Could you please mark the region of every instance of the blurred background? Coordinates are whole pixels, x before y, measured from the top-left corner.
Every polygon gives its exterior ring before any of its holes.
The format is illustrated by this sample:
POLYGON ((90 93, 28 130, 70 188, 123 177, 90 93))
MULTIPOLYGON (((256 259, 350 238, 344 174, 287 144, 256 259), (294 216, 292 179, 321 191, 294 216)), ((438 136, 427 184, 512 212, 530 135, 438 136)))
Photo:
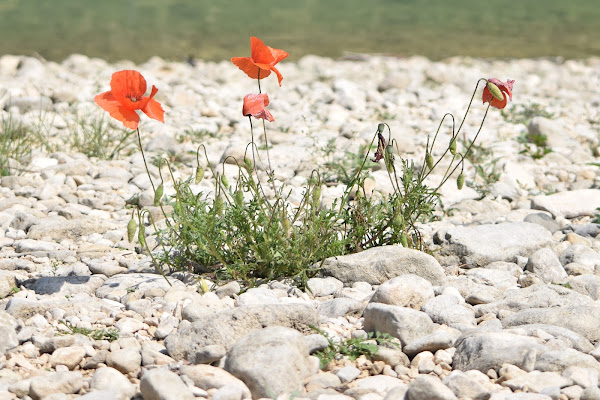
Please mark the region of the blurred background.
POLYGON ((112 61, 124 59, 142 62, 153 56, 179 61, 195 58, 214 60, 228 59, 233 56, 249 56, 249 36, 258 36, 269 46, 286 49, 294 60, 308 53, 336 58, 348 53, 373 53, 402 56, 421 55, 437 60, 453 56, 508 58, 523 57, 547 57, 582 58, 600 55, 600 7, 597 0, 530 0, 508 1, 462 0, 163 0, 0 0, 0 54, 39 55, 49 60, 60 61, 72 53, 79 53, 112 61))

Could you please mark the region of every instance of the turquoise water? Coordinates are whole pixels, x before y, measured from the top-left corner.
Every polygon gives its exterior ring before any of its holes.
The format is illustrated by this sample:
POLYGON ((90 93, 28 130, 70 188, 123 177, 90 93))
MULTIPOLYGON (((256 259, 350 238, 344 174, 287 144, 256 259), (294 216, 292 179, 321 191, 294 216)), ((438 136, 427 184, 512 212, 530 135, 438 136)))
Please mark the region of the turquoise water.
POLYGON ((559 56, 567 58, 581 58, 600 55, 600 6, 597 0, 531 0, 509 1, 461 0, 311 0, 299 1, 277 0, 0 0, 0 54, 38 54, 47 59, 59 61, 75 52, 111 60, 128 59, 139 62, 155 55, 174 60, 181 60, 192 57, 216 60, 249 55, 249 36, 258 36, 268 45, 288 51, 294 60, 308 53, 339 58, 345 52, 378 53, 403 56, 416 54, 438 59, 459 55, 502 58, 559 56))

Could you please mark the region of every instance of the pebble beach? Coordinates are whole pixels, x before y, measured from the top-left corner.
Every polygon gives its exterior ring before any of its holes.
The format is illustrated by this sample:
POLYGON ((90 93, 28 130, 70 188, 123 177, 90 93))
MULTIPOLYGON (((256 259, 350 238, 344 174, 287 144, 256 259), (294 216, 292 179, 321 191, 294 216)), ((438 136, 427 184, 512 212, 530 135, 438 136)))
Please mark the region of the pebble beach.
MULTIPOLYGON (((193 399, 235 400, 264 398, 328 400, 535 400, 600 399, 600 223, 596 220, 600 206, 600 60, 527 59, 491 60, 457 57, 438 62, 421 57, 400 58, 354 54, 339 60, 310 56, 277 65, 284 78, 280 88, 274 75, 260 81, 275 120, 266 124, 274 180, 291 188, 290 203, 297 206, 310 173, 332 160, 341 160, 370 143, 379 123, 388 123, 401 157, 422 166, 425 148, 446 113, 452 113, 460 124, 479 78, 515 79, 512 102, 503 110, 489 109, 477 143, 487 151, 477 165, 465 163, 465 187, 459 191, 453 179, 443 185, 434 220, 419 225, 429 252, 406 249, 399 245, 379 247, 325 260, 320 274, 308 281, 309 290, 302 290, 285 281, 272 281, 252 289, 235 282, 209 282, 207 292, 190 273, 174 272, 163 278, 139 246, 126 240, 131 211, 126 201, 139 194, 139 204, 158 214, 150 182, 135 137, 111 161, 86 154, 73 141, 84 122, 103 119, 117 130, 122 126, 94 103, 94 96, 108 90, 112 72, 133 68, 159 89, 155 98, 165 108, 165 124, 141 116, 141 139, 147 160, 166 156, 174 164, 174 177, 165 174, 165 196, 174 194, 173 180, 195 176, 197 147, 204 143, 209 164, 235 182, 238 168, 230 160, 242 158, 252 135, 248 119, 242 116, 242 100, 247 93, 259 93, 255 82, 228 61, 182 63, 153 58, 139 65, 73 55, 58 63, 28 56, 0 56, 0 117, 39 127, 47 144, 37 144, 25 158, 9 160, 12 174, 0 177, 0 400, 193 399), (351 338, 367 338, 370 332, 388 333, 392 341, 381 342, 373 357, 336 357, 321 369, 315 353, 351 338), (545 137, 544 147, 532 142, 535 137, 545 137)), ((467 141, 475 136, 488 105, 482 105, 480 85, 460 133, 467 141)), ((368 183, 373 195, 385 197, 393 191, 383 162, 371 168, 368 183)), ((325 207, 341 195, 345 186, 333 179, 321 191, 325 207)), ((432 155, 441 155, 450 138, 450 125, 444 124, 432 155)), ((215 186, 208 172, 192 190, 210 195, 215 186)), ((263 145, 262 125, 255 124, 254 140, 263 145)), ((149 225, 147 241, 151 248, 157 243, 149 225)), ((153 179, 160 180, 157 166, 149 165, 153 179)), ((429 179, 434 186, 443 176, 434 174, 429 179)))

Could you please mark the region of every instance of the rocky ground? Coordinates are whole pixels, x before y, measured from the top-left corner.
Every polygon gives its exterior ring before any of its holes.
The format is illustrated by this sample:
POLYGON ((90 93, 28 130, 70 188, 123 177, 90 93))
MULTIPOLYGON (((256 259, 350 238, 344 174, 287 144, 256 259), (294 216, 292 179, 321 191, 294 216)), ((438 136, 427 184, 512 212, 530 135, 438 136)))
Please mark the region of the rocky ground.
MULTIPOLYGON (((433 256, 393 245, 326 260, 321 276, 309 280, 310 292, 277 281, 244 291, 237 282, 221 283, 206 293, 192 276, 177 272, 167 281, 157 274, 149 259, 125 239, 130 210, 124 201, 142 191, 141 202, 151 207, 150 185, 139 153, 133 145, 108 162, 80 153, 70 140, 77 132, 76 118, 92 119, 104 114, 93 102, 93 96, 108 89, 112 72, 135 67, 160 90, 156 98, 166 109, 166 124, 143 118, 142 139, 148 158, 165 155, 176 162, 176 179, 194 174, 194 152, 200 141, 206 144, 210 162, 216 166, 229 155, 242 155, 251 133, 241 109, 243 95, 257 92, 256 84, 228 62, 185 64, 153 59, 142 65, 116 64, 74 55, 60 64, 26 57, 0 56, 0 115, 33 124, 42 120, 48 147, 35 150, 29 159, 10 163, 17 174, 0 179, 0 399, 213 399, 304 398, 324 400, 464 399, 491 400, 600 399, 599 379, 600 365, 600 225, 593 222, 600 199, 599 146, 600 134, 600 61, 524 60, 492 61, 458 58, 435 63, 420 57, 404 59, 362 56, 340 61, 314 57, 279 64, 284 78, 281 89, 273 76, 263 81, 275 121, 267 125, 273 146, 270 153, 276 178, 295 189, 290 201, 297 201, 310 171, 330 158, 339 160, 370 141, 379 121, 389 122, 403 156, 421 164, 427 136, 434 133, 444 113, 453 112, 460 121, 478 78, 515 79, 513 102, 504 111, 490 110, 479 141, 490 152, 477 163, 485 173, 476 176, 474 165, 466 165, 467 186, 460 192, 451 180, 444 188, 436 220, 421 227, 433 256), (321 370, 315 353, 328 347, 327 339, 310 327, 317 327, 337 343, 378 331, 394 336, 370 358, 336 357, 321 370), (546 135, 546 146, 532 144, 534 136, 546 135), (542 157, 532 157, 544 147, 553 150, 542 157)), ((463 130, 467 138, 473 138, 485 110, 478 94, 463 130)), ((372 169, 373 189, 384 194, 390 190, 385 169, 372 169)), ((342 187, 333 183, 323 190, 324 203, 338 196, 342 187)), ((209 175, 195 190, 211 190, 209 175)), ((235 165, 223 167, 233 181, 235 165)), ((441 133, 440 143, 448 143, 448 131, 441 133)))

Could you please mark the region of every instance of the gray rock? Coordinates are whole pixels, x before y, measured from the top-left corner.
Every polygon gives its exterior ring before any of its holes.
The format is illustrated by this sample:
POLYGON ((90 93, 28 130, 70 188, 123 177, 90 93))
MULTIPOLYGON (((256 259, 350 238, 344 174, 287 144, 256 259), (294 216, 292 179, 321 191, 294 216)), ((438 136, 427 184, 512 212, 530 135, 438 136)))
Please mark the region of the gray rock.
POLYGON ((237 302, 238 306, 266 305, 267 304, 279 304, 279 297, 271 290, 265 287, 259 287, 255 288, 252 288, 241 294, 238 298, 237 302))
POLYGON ((527 270, 533 273, 544 283, 560 282, 568 276, 555 252, 549 248, 542 248, 533 253, 529 258, 526 267, 527 270))
POLYGON ((58 243, 40 240, 28 239, 23 239, 18 241, 15 250, 18 253, 48 252, 56 251, 61 249, 61 247, 58 243))
POLYGON ((600 364, 592 355, 585 354, 573 349, 562 349, 560 350, 547 351, 537 357, 534 369, 541 371, 551 371, 562 372, 568 368, 573 367, 591 368, 600 371, 600 364))
POLYGON ((0 354, 3 355, 8 351, 18 346, 19 342, 16 330, 18 324, 15 318, 6 312, 1 310, 0 311, 0 337, 4 339, 0 343, 0 354))
POLYGON ((219 298, 230 297, 234 295, 234 294, 238 294, 241 290, 239 283, 235 281, 232 281, 216 289, 215 293, 216 293, 219 298))
POLYGON ((593 216, 597 212, 596 208, 600 207, 600 189, 583 189, 579 190, 575 190, 560 192, 549 195, 540 195, 533 197, 532 207, 550 212, 555 217, 560 216, 566 218, 575 218, 583 216, 593 216))
POLYGON ((313 334, 304 336, 305 342, 310 354, 324 349, 328 347, 329 343, 328 339, 324 336, 320 334, 313 334))
POLYGON ((420 400, 424 399, 433 400, 456 400, 457 398, 451 389, 444 385, 440 379, 434 376, 428 375, 419 375, 409 386, 406 395, 406 400, 420 400))
POLYGON ((226 355, 226 350, 224 346, 218 345, 207 345, 195 354, 194 364, 208 364, 212 363, 221 359, 226 355))
MULTIPOLYGON (((368 376, 364 378, 360 378, 354 381, 355 388, 367 393, 376 393, 381 395, 385 395, 391 390, 396 387, 405 385, 401 380, 396 378, 384 375, 376 375, 372 376, 368 376)), ((344 394, 348 394, 347 390, 344 394)))
POLYGON ((17 282, 15 278, 15 273, 7 271, 0 270, 0 299, 2 299, 13 293, 13 289, 17 286, 17 282))
POLYGON ((570 246, 561 253, 560 258, 561 263, 565 266, 571 263, 575 263, 582 264, 593 269, 600 266, 600 255, 590 248, 584 245, 579 244, 575 244, 570 246))
POLYGON ((104 367, 96 370, 94 373, 90 382, 90 389, 105 391, 103 390, 115 392, 115 398, 122 400, 130 399, 135 393, 136 389, 134 385, 130 383, 126 377, 118 371, 109 367, 104 367))
POLYGON ((553 387, 557 387, 561 388, 572 385, 572 380, 561 376, 560 374, 553 372, 542 372, 537 370, 502 382, 502 385, 507 387, 514 391, 519 390, 523 390, 526 386, 530 392, 539 393, 546 389, 553 387))
POLYGON ((466 227, 457 227, 449 229, 444 232, 438 232, 434 238, 442 247, 440 254, 444 256, 457 256, 461 263, 473 266, 484 266, 494 261, 503 261, 514 262, 517 256, 528 256, 540 248, 549 246, 552 242, 552 237, 549 231, 538 225, 524 222, 508 222, 510 223, 490 224, 466 227))
POLYGON ((40 400, 54 393, 75 394, 83 387, 84 382, 82 374, 78 372, 70 371, 68 372, 57 372, 46 375, 34 377, 31 381, 29 389, 29 396, 34 400, 40 400))
POLYGON ((404 346, 428 335, 433 331, 434 324, 430 317, 425 313, 408 308, 377 303, 370 303, 366 308, 364 312, 364 329, 369 332, 378 332, 387 333, 399 339, 404 346))
POLYGON ((104 278, 96 276, 75 276, 53 277, 39 277, 30 284, 26 285, 29 289, 33 290, 36 294, 45 295, 57 294, 63 296, 72 296, 78 293, 85 293, 93 295, 97 289, 103 284, 104 278))
POLYGON ((360 375, 361 371, 357 368, 351 365, 350 366, 346 366, 342 368, 341 368, 335 372, 336 374, 340 379, 341 383, 346 383, 351 382, 357 378, 360 375))
POLYGON ((22 211, 18 211, 15 215, 13 219, 10 224, 10 227, 18 230, 22 230, 27 232, 30 227, 38 222, 38 218, 31 214, 22 211))
POLYGON ((569 286, 574 290, 578 292, 588 296, 595 301, 600 299, 600 277, 596 275, 588 274, 585 274, 573 277, 568 281, 569 286))
POLYGON ((244 398, 250 398, 251 396, 250 391, 244 382, 234 376, 221 368, 216 367, 209 365, 189 365, 185 366, 182 366, 180 370, 181 374, 192 380, 195 386, 204 390, 217 389, 229 386, 236 386, 240 388, 244 398))
POLYGON ((102 261, 86 259, 83 259, 83 261, 88 267, 90 271, 94 274, 101 274, 110 277, 120 274, 127 273, 127 268, 121 267, 116 260, 106 261, 102 261))
POLYGON ((597 369, 578 367, 580 366, 572 366, 574 367, 569 367, 562 372, 562 376, 572 380, 574 384, 586 388, 592 386, 598 386, 599 371, 597 369))
POLYGON ((429 351, 434 353, 438 350, 452 347, 455 339, 447 332, 443 330, 436 330, 431 334, 423 337, 407 344, 402 350, 410 357, 412 357, 423 351, 429 351))
POLYGON ((461 399, 466 398, 474 400, 487 400, 490 396, 490 391, 484 387, 481 383, 461 371, 455 370, 443 379, 443 383, 454 393, 454 395, 461 399))
POLYGON ((448 295, 439 295, 425 302, 422 307, 422 311, 426 313, 434 322, 447 325, 454 324, 465 324, 475 326, 476 322, 473 310, 462 304, 456 296, 448 295))
POLYGON ((141 360, 142 366, 156 366, 170 364, 176 361, 167 355, 165 347, 161 344, 157 342, 150 341, 143 344, 141 350, 141 360))
POLYGON ((324 296, 333 295, 341 290, 343 286, 343 283, 337 279, 332 277, 326 278, 312 278, 307 281, 307 292, 311 294, 316 297, 320 296, 324 296))
POLYGON ((489 286, 493 286, 501 290, 517 287, 517 278, 513 273, 513 272, 501 269, 489 268, 473 268, 466 271, 466 275, 474 281, 474 282, 483 284, 489 286))
POLYGON ((362 281, 371 284, 381 284, 399 275, 412 274, 422 277, 435 285, 441 285, 445 280, 445 275, 443 269, 433 257, 425 253, 410 249, 406 249, 400 246, 383 246, 369 249, 358 253, 326 259, 323 264, 322 273, 327 276, 332 276, 345 283, 350 283, 362 281))
POLYGON ((112 351, 108 354, 106 362, 108 366, 113 368, 124 374, 137 371, 140 368, 142 359, 141 360, 141 356, 140 349, 136 348, 125 348, 120 350, 112 351))
MULTIPOLYGON (((519 325, 515 330, 522 334, 524 333, 529 336, 534 336, 538 337, 550 335, 561 340, 562 341, 568 343, 573 348, 579 351, 586 353, 593 351, 594 347, 589 340, 577 333, 576 333, 569 329, 553 325, 545 324, 527 324, 525 325, 519 325)), ((511 332, 511 329, 506 330, 511 332)))
POLYGON ((50 363, 52 367, 56 367, 58 365, 65 365, 69 370, 73 370, 83 359, 86 354, 86 352, 84 348, 77 346, 73 346, 71 347, 64 347, 56 349, 52 354, 50 358, 50 363))
POLYGON ((540 323, 545 324, 554 325, 569 329, 578 334, 593 342, 600 340, 600 331, 597 329, 600 324, 600 309, 593 306, 565 306, 560 308, 534 308, 522 310, 508 316, 502 320, 503 328, 511 327, 528 324, 536 324, 540 323))
MULTIPOLYGON (((154 289, 159 288, 167 292, 171 287, 165 278, 157 274, 143 273, 134 273, 130 274, 123 274, 115 275, 105 280, 102 286, 97 289, 95 293, 96 297, 101 298, 106 298, 112 295, 120 300, 120 298, 128 293, 128 289, 133 289, 138 296, 142 297, 147 289, 154 289)), ((182 285, 182 283, 176 279, 169 277, 169 281, 173 286, 182 285)))
POLYGON ((40 220, 39 224, 31 226, 27 234, 28 239, 41 239, 48 236, 50 239, 59 241, 65 239, 77 239, 84 235, 88 235, 92 233, 98 233, 102 234, 109 230, 117 229, 118 227, 110 223, 91 220, 87 219, 72 219, 74 220, 54 221, 48 221, 40 220))
POLYGON ((178 375, 166 369, 158 368, 145 371, 140 381, 140 390, 144 400, 193 400, 196 398, 178 375))
POLYGON ((585 388, 585 389, 581 394, 580 400, 600 400, 600 389, 596 386, 592 386, 585 388))
POLYGON ((550 232, 554 232, 560 229, 561 227, 552 217, 544 213, 533 213, 526 216, 523 221, 525 222, 534 223, 544 227, 550 232))
POLYGON ((394 367, 401 365, 407 367, 411 364, 407 354, 400 349, 400 346, 396 347, 386 347, 382 346, 378 346, 378 351, 371 357, 375 361, 383 361, 387 365, 394 367))
POLYGON ((180 328, 165 339, 165 345, 170 356, 177 360, 185 359, 191 362, 195 359, 197 352, 209 345, 221 345, 227 350, 239 339, 249 333, 270 326, 283 326, 293 328, 305 333, 314 333, 309 326, 318 326, 317 311, 311 306, 300 304, 273 304, 275 305, 246 306, 224 311, 194 322, 186 327, 180 328))
POLYGON ((527 371, 533 370, 537 356, 548 350, 541 344, 539 340, 529 337, 500 332, 484 332, 476 333, 468 333, 460 337, 455 344, 456 350, 453 359, 453 369, 464 371, 474 369, 486 373, 490 369, 494 369, 498 370, 504 364, 511 364, 527 371))
POLYGON ((379 286, 369 301, 374 302, 411 308, 420 310, 423 303, 435 296, 431 283, 423 278, 419 276, 411 274, 407 274, 393 278, 379 286))
POLYGON ((248 334, 236 342, 227 354, 224 369, 245 382, 254 398, 269 397, 276 397, 284 394, 288 395, 296 391, 301 391, 305 380, 309 375, 312 369, 307 348, 301 333, 289 328, 281 327, 269 327, 248 334))
POLYGON ((317 309, 319 315, 328 318, 334 318, 348 315, 355 316, 361 316, 366 305, 363 302, 349 298, 337 298, 320 303, 317 309))

